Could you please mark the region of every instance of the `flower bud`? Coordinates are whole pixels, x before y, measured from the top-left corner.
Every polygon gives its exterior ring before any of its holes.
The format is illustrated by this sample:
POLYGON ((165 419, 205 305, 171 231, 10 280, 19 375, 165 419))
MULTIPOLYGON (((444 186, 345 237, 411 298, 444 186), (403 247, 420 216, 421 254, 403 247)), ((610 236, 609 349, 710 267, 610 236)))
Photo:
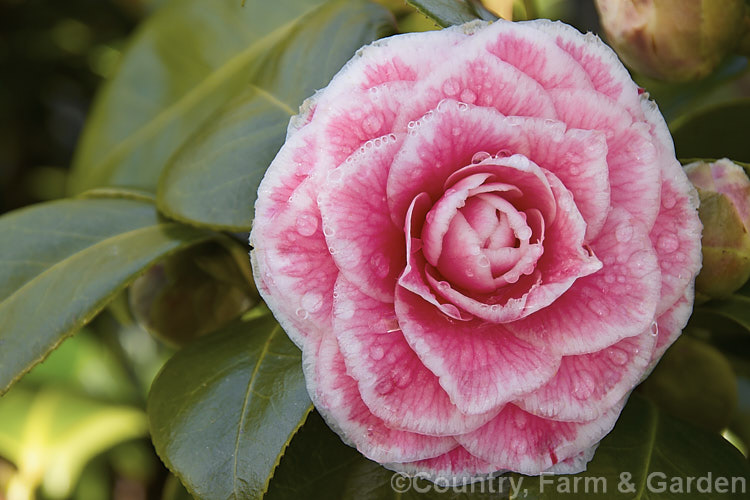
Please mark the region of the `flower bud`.
POLYGON ((696 281, 696 291, 706 298, 719 298, 726 297, 739 288, 750 278, 750 235, 747 230, 750 226, 750 181, 742 167, 725 158, 712 163, 698 162, 685 166, 689 178, 698 190, 700 198, 699 214, 704 226, 702 239, 703 267, 696 281))
POLYGON ((626 64, 634 70, 647 76, 668 81, 683 81, 702 78, 711 73, 726 55, 735 48, 742 33, 746 6, 744 0, 596 0, 602 26, 609 42, 626 64))

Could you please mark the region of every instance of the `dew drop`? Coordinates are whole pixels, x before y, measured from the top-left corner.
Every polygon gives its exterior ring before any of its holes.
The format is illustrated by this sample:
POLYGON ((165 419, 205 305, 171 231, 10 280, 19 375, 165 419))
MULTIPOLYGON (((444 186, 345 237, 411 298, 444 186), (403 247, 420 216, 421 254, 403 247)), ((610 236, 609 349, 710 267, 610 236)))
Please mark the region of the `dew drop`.
POLYGON ((468 106, 466 103, 460 102, 457 107, 459 111, 463 111, 468 110, 468 106))
POLYGON ((461 135, 462 131, 463 130, 459 127, 454 127, 452 130, 452 135, 455 137, 457 137, 461 135))
POLYGON ((676 251, 679 247, 679 242, 677 238, 672 234, 667 233, 660 236, 657 241, 657 245, 658 249, 666 253, 672 253, 676 251))
POLYGON ((605 282, 611 284, 615 282, 616 278, 614 274, 610 272, 609 272, 605 274, 604 277, 605 282))
POLYGON ((407 128, 410 129, 414 129, 416 127, 416 123, 415 121, 411 121, 407 124, 407 128))
POLYGON ((573 393, 574 397, 580 400, 588 399, 593 393, 595 388, 595 380, 589 371, 578 371, 577 377, 574 382, 574 388, 573 393))
POLYGON ((382 395, 386 395, 391 392, 392 392, 393 388, 393 382, 389 379, 383 379, 377 384, 375 388, 378 393, 382 395))
POLYGON ((385 353, 385 352, 382 346, 373 346, 372 348, 371 346, 369 353, 371 358, 376 361, 380 360, 384 357, 385 353))
POLYGON ((674 194, 670 192, 665 192, 667 193, 662 193, 661 204, 666 209, 670 209, 674 207, 677 203, 677 198, 674 194))
POLYGON ((335 230, 331 227, 328 225, 324 224, 323 227, 323 233, 326 237, 330 237, 334 235, 335 234, 335 230))
POLYGON ((442 86, 442 89, 445 95, 449 96, 453 96, 459 93, 460 89, 459 82, 452 78, 445 81, 442 86))
POLYGON ((296 229, 299 234, 303 236, 311 236, 317 231, 318 227, 318 219, 316 216, 309 214, 302 214, 297 218, 296 223, 296 229))
POLYGON ((467 268, 465 271, 465 275, 470 278, 473 278, 475 275, 474 271, 471 268, 467 268))
POLYGON ((335 314, 337 318, 344 319, 351 319, 354 315, 355 311, 355 307, 354 303, 350 300, 341 300, 337 305, 335 309, 335 314))
POLYGON ((368 134, 373 135, 380 131, 380 129, 383 123, 383 117, 379 114, 373 114, 366 117, 362 123, 363 130, 368 134))
POLYGON ((471 161, 474 164, 478 164, 492 156, 489 153, 484 151, 481 151, 474 154, 471 161))
POLYGON ((478 259, 478 266, 486 268, 490 266, 490 262, 487 256, 485 255, 480 255, 478 259))
POLYGON ((476 101, 477 97, 476 93, 469 89, 464 89, 461 93, 460 98, 462 102, 472 104, 476 101))
POLYGON ((500 149, 495 155, 496 158, 506 158, 512 156, 512 152, 510 150, 506 149, 500 149))
POLYGON ((613 347, 608 350, 608 356, 611 361, 616 365, 621 366, 625 365, 627 362, 629 357, 625 351, 617 347, 613 347))
POLYGON ((374 272, 378 277, 383 278, 387 276, 389 272, 390 268, 390 264, 387 258, 384 254, 380 253, 375 253, 370 259, 370 263, 374 272))
POLYGON ((631 224, 627 222, 621 222, 615 230, 615 237, 618 242, 623 243, 627 243, 632 238, 634 230, 631 224))
POLYGON ((412 379, 412 374, 410 370, 404 369, 394 377, 395 385, 399 388, 405 388, 411 383, 412 379))
POLYGON ((303 308, 298 308, 295 312, 296 316, 301 319, 304 320, 308 318, 309 316, 309 312, 303 308))
POLYGON ((599 316, 603 316, 607 313, 607 309, 605 305, 600 301, 595 299, 588 302, 588 306, 590 310, 599 316))
POLYGON ((301 300, 301 304, 302 308, 311 313, 318 311, 323 305, 323 297, 321 294, 313 292, 308 292, 303 295, 301 300))
POLYGON ((655 337, 658 336, 659 332, 658 324, 655 320, 654 322, 652 322, 650 329, 650 334, 655 337))

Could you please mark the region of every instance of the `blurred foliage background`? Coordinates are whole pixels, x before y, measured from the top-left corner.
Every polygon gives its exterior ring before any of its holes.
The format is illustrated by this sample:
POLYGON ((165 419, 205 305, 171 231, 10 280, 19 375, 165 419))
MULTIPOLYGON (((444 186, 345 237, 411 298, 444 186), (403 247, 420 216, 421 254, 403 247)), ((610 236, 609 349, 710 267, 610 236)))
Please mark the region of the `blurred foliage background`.
MULTIPOLYGON (((127 297, 123 294, 86 329, 67 341, 0 400, 0 500, 21 500, 34 498, 117 499, 166 499, 189 498, 183 488, 159 461, 147 436, 145 401, 152 380, 166 359, 175 352, 171 340, 150 334, 133 319, 127 297)), ((42 201, 64 197, 67 174, 80 132, 97 88, 115 71, 126 41, 139 22, 164 1, 160 0, 0 0, 0 213, 42 201)), ((703 394, 717 396, 711 387, 729 388, 726 397, 715 397, 716 402, 695 400, 693 390, 681 401, 661 401, 663 408, 684 418, 694 413, 693 422, 712 430, 733 429, 727 435, 745 454, 750 432, 750 367, 747 363, 750 339, 736 323, 736 311, 720 318, 727 326, 717 334, 715 312, 703 312, 691 327, 694 335, 669 354, 665 369, 642 390, 658 402, 663 386, 682 384, 688 374, 709 385, 703 394)), ((721 104, 750 96, 747 58, 731 57, 705 80, 671 85, 636 76, 636 80, 651 91, 671 125, 719 104, 714 121, 722 122, 721 104)), ((544 17, 564 20, 583 31, 600 32, 593 1, 527 0, 513 3, 514 18, 544 17)), ((401 32, 434 29, 434 24, 400 0, 378 0, 394 12, 401 32)), ((677 137, 678 154, 682 146, 686 156, 712 157, 711 152, 692 150, 691 134, 702 133, 687 126, 683 138, 677 137)), ((171 294, 168 266, 150 271, 143 279, 159 279, 159 293, 171 294)), ((240 308, 247 308, 247 296, 232 288, 240 308)), ((160 322, 159 311, 148 310, 144 314, 153 325, 160 322)), ((734 159, 749 161, 747 140, 734 159)))

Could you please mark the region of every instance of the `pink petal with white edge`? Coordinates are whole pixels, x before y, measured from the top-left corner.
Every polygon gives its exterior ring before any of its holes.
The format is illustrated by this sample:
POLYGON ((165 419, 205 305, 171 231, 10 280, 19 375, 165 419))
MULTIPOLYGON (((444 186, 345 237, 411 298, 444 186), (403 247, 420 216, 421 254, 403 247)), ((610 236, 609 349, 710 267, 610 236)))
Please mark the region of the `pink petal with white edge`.
POLYGON ((540 83, 545 89, 562 88, 588 88, 593 89, 593 85, 587 74, 571 55, 557 45, 550 37, 542 36, 526 24, 499 20, 481 31, 465 44, 478 46, 500 59, 514 66, 540 83))
POLYGON ((357 381, 361 397, 372 413, 384 421, 388 427, 423 434, 448 436, 479 428, 497 413, 466 416, 454 405, 438 382, 438 378, 425 367, 407 343, 399 327, 392 304, 386 304, 362 294, 355 285, 340 277, 335 288, 337 302, 334 308, 334 329, 347 366, 347 372, 357 381))
POLYGON ((442 100, 447 99, 463 102, 467 104, 491 108, 509 116, 526 116, 552 119, 556 117, 551 98, 540 84, 532 78, 510 64, 491 58, 481 49, 469 44, 462 44, 460 54, 454 63, 438 67, 427 77, 415 86, 412 98, 406 102, 405 111, 396 126, 400 128, 406 127, 408 121, 417 119, 436 107, 442 100))
POLYGON ((583 422, 596 419, 623 398, 642 378, 650 362, 656 341, 655 329, 649 328, 646 332, 622 340, 614 345, 590 354, 563 357, 560 368, 554 377, 545 385, 515 403, 524 410, 538 416, 557 420, 583 422))
POLYGON ((437 457, 413 462, 384 464, 386 468, 410 476, 429 480, 441 486, 458 486, 482 480, 492 476, 499 468, 474 456, 461 446, 457 445, 454 449, 437 457))
POLYGON ((473 455, 508 470, 536 476, 558 463, 576 455, 597 443, 612 429, 625 402, 621 401, 599 418, 590 422, 583 423, 554 421, 532 415, 509 403, 498 415, 487 424, 474 432, 456 437, 457 441, 473 455))
POLYGON ((365 90, 388 82, 420 80, 432 71, 436 64, 440 64, 441 59, 434 57, 435 53, 444 54, 468 37, 465 29, 459 26, 454 26, 446 30, 404 34, 380 39, 358 50, 356 54, 334 77, 325 90, 325 99, 337 100, 341 97, 341 93, 353 88, 365 90))
POLYGON ((413 82, 391 82, 366 90, 352 90, 334 101, 319 102, 313 122, 307 126, 314 127, 318 133, 319 163, 328 170, 340 164, 367 142, 393 132, 396 119, 405 101, 413 94, 413 82))
POLYGON ((561 120, 576 128, 602 131, 607 136, 607 162, 609 169, 610 196, 612 206, 625 208, 650 228, 658 214, 660 170, 654 167, 658 162, 657 153, 649 125, 642 122, 634 122, 629 112, 615 101, 597 92, 574 89, 550 92, 561 120))
POLYGON ((275 213, 267 215, 272 209, 257 214, 250 241, 254 248, 251 254, 254 275, 263 277, 263 285, 259 290, 266 303, 289 336, 302 349, 309 336, 318 337, 331 326, 332 297, 333 287, 339 272, 329 252, 320 222, 320 214, 315 199, 318 187, 314 178, 307 178, 287 202, 274 207, 275 213))
POLYGON ((687 323, 692 313, 693 308, 694 292, 693 284, 690 284, 687 288, 684 293, 673 306, 659 316, 657 320, 658 332, 657 342, 652 357, 651 364, 649 370, 656 364, 664 353, 676 340, 687 323))
POLYGON ((590 241, 599 233, 605 222, 610 206, 610 189, 607 159, 608 149, 604 133, 596 130, 580 130, 572 127, 566 130, 565 123, 551 123, 545 120, 513 117, 509 118, 516 126, 518 133, 523 136, 525 144, 521 151, 515 151, 525 155, 540 167, 552 172, 574 196, 576 206, 586 222, 586 240, 590 241))
POLYGON ((322 214, 323 231, 336 264, 343 274, 363 292, 377 299, 392 302, 397 278, 403 269, 405 258, 405 242, 403 229, 394 225, 390 218, 386 198, 386 184, 389 166, 403 139, 393 134, 377 139, 351 156, 339 167, 329 172, 317 201, 322 214))
POLYGON ((494 109, 478 107, 452 101, 442 101, 434 111, 415 122, 400 151, 394 159, 388 179, 387 189, 389 206, 394 223, 401 224, 412 201, 419 193, 426 192, 434 203, 441 197, 445 189, 444 184, 448 177, 461 168, 471 164, 475 154, 485 152, 483 159, 498 152, 507 150, 509 154, 522 152, 526 140, 519 133, 511 118, 507 118, 494 109))
POLYGON ((656 256, 644 227, 625 210, 615 209, 611 213, 598 239, 591 245, 595 255, 605 264, 601 270, 591 275, 577 279, 570 288, 551 305, 506 326, 523 339, 545 346, 562 355, 584 354, 598 351, 623 339, 637 335, 649 328, 655 317, 655 309, 659 296, 661 278, 656 256))
POLYGON ((455 446, 455 441, 451 438, 442 438, 391 429, 381 420, 371 413, 360 397, 355 380, 347 374, 343 357, 340 352, 335 338, 331 332, 325 334, 316 353, 313 349, 304 353, 304 363, 309 392, 317 409, 325 419, 329 426, 339 434, 346 443, 356 447, 362 454, 371 459, 380 462, 420 460, 441 455, 455 446))
POLYGON ((657 309, 657 314, 662 314, 682 297, 688 287, 694 282, 695 276, 700 269, 702 259, 700 243, 702 227, 698 214, 698 195, 679 163, 675 158, 673 143, 666 124, 655 103, 643 97, 641 102, 647 122, 651 124, 653 134, 656 138, 657 150, 662 179, 661 192, 661 206, 650 236, 660 262, 662 277, 661 297, 657 309))
POLYGON ((591 33, 584 35, 574 28, 561 22, 541 19, 518 23, 545 33, 555 40, 556 44, 574 58, 587 74, 595 89, 599 92, 615 100, 628 110, 632 116, 638 118, 642 117, 639 101, 639 92, 637 87, 615 53, 595 35, 591 33))
POLYGON ((508 402, 541 386, 555 374, 561 359, 547 351, 515 337, 501 325, 492 325, 481 321, 457 322, 439 313, 433 306, 414 294, 402 288, 396 290, 395 311, 405 338, 427 368, 438 377, 442 386, 460 411, 467 414, 483 414, 499 407, 508 402))
POLYGON ((558 475, 563 474, 576 474, 586 471, 588 463, 592 460, 599 443, 596 443, 579 454, 559 462, 545 471, 545 473, 558 475))

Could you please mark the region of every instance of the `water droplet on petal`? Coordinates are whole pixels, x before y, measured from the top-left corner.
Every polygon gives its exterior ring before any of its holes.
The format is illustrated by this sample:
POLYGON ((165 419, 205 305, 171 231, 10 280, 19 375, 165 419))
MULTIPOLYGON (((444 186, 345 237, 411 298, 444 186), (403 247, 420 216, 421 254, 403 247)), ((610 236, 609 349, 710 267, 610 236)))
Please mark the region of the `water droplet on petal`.
POLYGON ((471 161, 473 164, 477 164, 491 157, 490 153, 483 151, 481 151, 474 154, 471 161))
POLYGON ((375 388, 378 393, 382 395, 386 395, 391 392, 392 392, 393 388, 393 382, 389 379, 383 379, 377 384, 375 388))
POLYGON ((599 316, 604 316, 608 312, 607 308, 604 303, 597 299, 593 299, 588 302, 588 306, 590 310, 599 316))
POLYGON ((657 248, 665 253, 673 253, 679 248, 680 244, 678 239, 672 234, 666 233, 661 235, 660 235, 657 241, 657 248))
POLYGON ((620 348, 616 347, 613 347, 608 350, 608 357, 615 365, 622 366, 626 364, 629 358, 626 352, 620 348))
POLYGON ((480 255, 478 259, 478 265, 481 267, 485 267, 485 268, 490 266, 490 262, 487 256, 485 255, 480 255))
POLYGON ((362 123, 363 130, 369 135, 373 135, 378 133, 383 123, 383 117, 379 114, 373 114, 366 117, 362 123))
POLYGON ((449 96, 453 96, 459 93, 460 89, 459 82, 452 78, 450 78, 443 83, 442 89, 445 95, 449 96))
POLYGON ((459 127, 454 127, 452 130, 452 135, 456 137, 460 136, 462 132, 462 129, 459 127))
POLYGON ((661 204, 666 209, 670 209, 674 207, 677 203, 677 198, 674 194, 670 192, 665 192, 667 193, 662 193, 661 204))
POLYGON ((377 361, 382 359, 384 357, 385 353, 385 352, 382 346, 374 346, 370 348, 370 356, 373 360, 377 361))
POLYGON ((532 235, 532 231, 528 226, 522 227, 524 228, 519 229, 516 235, 520 240, 528 240, 532 235))
POLYGON ((595 381, 590 372, 584 370, 577 373, 577 377, 574 381, 574 388, 573 393, 574 397, 580 400, 588 399, 593 393, 595 388, 595 381))
POLYGON ((615 237, 618 242, 623 243, 627 243, 632 238, 634 230, 633 226, 628 222, 621 222, 615 230, 615 237))
POLYGON ((322 307, 323 303, 323 297, 321 294, 314 292, 308 292, 303 295, 301 301, 301 305, 307 312, 313 313, 317 311, 322 307))
POLYGON ((462 102, 472 104, 476 101, 477 97, 476 93, 469 89, 464 89, 461 93, 460 98, 462 102))
POLYGON ((297 218, 296 223, 296 229, 299 234, 303 236, 311 236, 317 231, 318 227, 318 218, 313 215, 304 213, 297 218))
POLYGON ((308 318, 309 316, 309 312, 303 308, 300 308, 296 309, 295 314, 298 318, 304 320, 308 318))
POLYGON ((330 237, 334 235, 335 234, 335 230, 331 227, 325 224, 324 223, 323 229, 323 233, 326 237, 330 237))
POLYGON ((405 388, 411 383, 412 379, 412 374, 410 370, 406 369, 402 369, 394 378, 395 384, 398 388, 405 388))
POLYGON ((384 254, 380 253, 376 253, 370 258, 370 263, 374 272, 377 277, 383 278, 387 276, 389 272, 390 268, 390 264, 387 258, 384 254))
POLYGON ((650 334, 655 337, 658 336, 659 332, 658 324, 655 320, 654 322, 652 322, 650 329, 650 334))
POLYGON ((495 155, 496 158, 504 158, 512 156, 512 152, 510 150, 506 149, 500 149, 495 155))

